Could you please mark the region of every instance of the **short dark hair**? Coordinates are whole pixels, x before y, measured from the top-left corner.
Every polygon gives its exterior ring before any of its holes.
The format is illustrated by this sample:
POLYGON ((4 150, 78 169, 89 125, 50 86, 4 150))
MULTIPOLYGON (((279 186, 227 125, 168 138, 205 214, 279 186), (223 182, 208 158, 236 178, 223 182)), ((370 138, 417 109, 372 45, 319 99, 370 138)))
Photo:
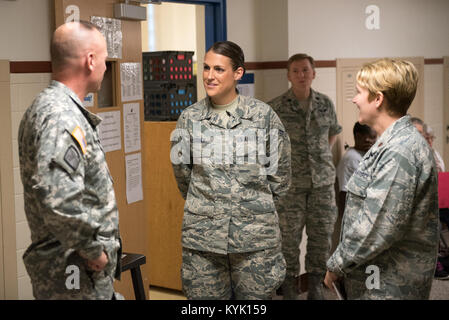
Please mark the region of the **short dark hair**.
MULTIPOLYGON (((70 51, 66 45, 65 45, 54 40, 54 33, 51 40, 50 52, 52 64, 52 68, 55 69, 63 66, 66 61, 66 58, 72 56, 73 52, 70 51)), ((100 31, 99 27, 92 23, 84 20, 79 20, 81 21, 76 21, 80 24, 81 28, 83 28, 90 31, 95 30, 100 31)))
POLYGON ((304 53, 297 53, 299 54, 295 54, 288 59, 287 64, 287 69, 288 71, 290 67, 293 62, 302 60, 306 59, 309 60, 313 70, 315 69, 315 65, 313 57, 310 56, 304 53))
POLYGON ((359 122, 356 122, 353 128, 353 133, 354 137, 355 137, 357 133, 362 134, 370 134, 372 129, 367 125, 360 124, 359 122))
POLYGON ((233 42, 229 41, 220 41, 214 43, 206 52, 212 51, 218 54, 228 57, 231 61, 232 67, 234 71, 241 67, 242 67, 245 74, 245 62, 243 50, 238 45, 233 42))
POLYGON ((410 120, 413 124, 418 124, 422 126, 426 125, 425 124, 420 118, 415 117, 411 117, 410 120))

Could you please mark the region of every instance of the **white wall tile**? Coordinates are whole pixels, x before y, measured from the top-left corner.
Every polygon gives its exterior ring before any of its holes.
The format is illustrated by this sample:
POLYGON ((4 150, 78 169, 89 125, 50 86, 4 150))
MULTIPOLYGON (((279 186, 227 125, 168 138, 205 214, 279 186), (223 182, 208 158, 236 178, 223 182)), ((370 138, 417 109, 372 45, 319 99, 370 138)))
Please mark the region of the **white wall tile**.
POLYGON ((34 298, 32 292, 32 286, 30 278, 27 276, 22 277, 18 278, 18 294, 19 300, 34 300, 34 298))
POLYGON ((11 84, 17 84, 36 83, 41 83, 43 79, 42 77, 43 73, 14 73, 10 75, 10 80, 11 84))
POLYGON ((27 221, 23 221, 16 224, 16 248, 17 250, 26 249, 31 243, 31 234, 27 221))
POLYGON ((23 260, 23 255, 26 250, 27 249, 19 249, 21 250, 17 250, 17 274, 18 278, 28 276, 23 260))
POLYGON ((14 194, 17 195, 23 194, 23 187, 20 176, 20 167, 19 169, 18 167, 13 169, 14 177, 14 190, 15 190, 14 194))
POLYGON ((37 95, 46 87, 47 87, 47 84, 41 82, 22 84, 20 87, 20 98, 18 108, 19 106, 20 111, 25 111, 31 104, 37 95))
POLYGON ((18 146, 18 142, 17 138, 12 140, 12 145, 13 151, 12 149, 13 155, 13 168, 19 167, 19 159, 18 146))
POLYGON ((42 73, 41 76, 41 83, 44 84, 45 87, 49 85, 47 84, 50 84, 52 76, 52 74, 50 73, 42 73))
POLYGON ((19 107, 20 93, 19 94, 20 88, 20 84, 10 84, 11 89, 10 91, 10 95, 11 111, 19 111, 19 107))
POLYGON ((24 209, 24 199, 23 194, 19 194, 21 195, 15 195, 15 218, 16 223, 22 222, 26 221, 26 217, 24 209))
POLYGON ((12 123, 11 124, 12 136, 13 140, 18 139, 18 135, 20 123, 23 116, 24 112, 20 111, 18 112, 12 112, 11 115, 11 119, 12 123))

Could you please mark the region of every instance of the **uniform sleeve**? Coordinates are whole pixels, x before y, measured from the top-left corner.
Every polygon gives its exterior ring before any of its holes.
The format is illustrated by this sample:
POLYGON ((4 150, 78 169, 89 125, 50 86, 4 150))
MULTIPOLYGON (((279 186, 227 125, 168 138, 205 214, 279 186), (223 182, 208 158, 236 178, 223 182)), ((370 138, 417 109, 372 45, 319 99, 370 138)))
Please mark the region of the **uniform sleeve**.
POLYGON ((172 132, 170 140, 171 140, 171 145, 170 158, 177 184, 183 198, 186 199, 189 187, 192 167, 191 144, 191 140, 187 125, 187 118, 184 113, 178 118, 176 129, 172 132))
POLYGON ((366 263, 389 248, 395 242, 402 238, 411 218, 412 206, 416 184, 417 168, 401 155, 390 152, 376 168, 372 181, 368 181, 364 176, 357 171, 347 185, 348 193, 341 241, 336 250, 327 263, 327 269, 341 275, 348 273, 359 266, 366 263))
POLYGON ((274 201, 278 202, 280 198, 286 195, 291 183, 291 146, 289 137, 281 121, 275 112, 273 111, 270 116, 270 144, 269 148, 270 152, 270 165, 267 178, 270 184, 273 195, 274 201))
POLYGON ((101 224, 93 219, 92 214, 96 199, 85 198, 86 192, 84 184, 85 174, 85 162, 83 150, 71 134, 74 125, 62 121, 59 119, 55 121, 49 120, 42 130, 37 152, 38 162, 38 170, 35 178, 37 183, 34 187, 43 205, 43 217, 46 227, 61 243, 66 248, 76 249, 84 257, 90 259, 98 258, 103 250, 103 245, 95 239, 101 224))
POLYGON ((338 134, 342 131, 342 126, 338 123, 334 105, 330 99, 328 99, 329 109, 330 110, 331 124, 329 130, 329 136, 334 136, 338 134))

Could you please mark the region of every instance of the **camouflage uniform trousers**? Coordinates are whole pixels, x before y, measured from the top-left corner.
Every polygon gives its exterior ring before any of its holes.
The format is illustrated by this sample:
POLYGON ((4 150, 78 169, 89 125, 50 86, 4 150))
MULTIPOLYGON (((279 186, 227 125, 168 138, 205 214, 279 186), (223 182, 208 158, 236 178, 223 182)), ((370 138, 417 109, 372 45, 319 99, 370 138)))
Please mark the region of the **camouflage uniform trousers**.
POLYGON ((57 267, 53 268, 46 263, 45 266, 36 265, 32 268, 26 268, 30 275, 33 291, 33 296, 38 300, 110 300, 114 297, 113 277, 106 274, 105 270, 101 271, 93 271, 88 269, 86 260, 82 258, 77 253, 72 253, 69 257, 65 258, 62 254, 52 261, 57 267), (76 267, 77 272, 75 273, 69 269, 59 268, 60 263, 69 266, 76 267), (74 276, 80 280, 74 280, 74 276), (78 285, 74 286, 77 281, 78 285))
POLYGON ((300 251, 299 247, 302 239, 303 229, 306 225, 307 242, 305 262, 305 268, 307 272, 321 275, 324 277, 326 270, 326 263, 330 253, 334 228, 338 215, 335 199, 335 194, 334 185, 330 185, 317 188, 306 189, 293 187, 279 205, 279 214, 280 226, 282 237, 282 251, 287 263, 287 277, 293 277, 298 276, 300 272, 300 251))
POLYGON ((234 299, 243 300, 267 300, 271 299, 274 292, 283 282, 286 274, 286 265, 280 247, 251 252, 220 254, 210 252, 206 252, 183 248, 182 279, 183 291, 187 298, 201 300, 209 299, 224 300, 234 299))

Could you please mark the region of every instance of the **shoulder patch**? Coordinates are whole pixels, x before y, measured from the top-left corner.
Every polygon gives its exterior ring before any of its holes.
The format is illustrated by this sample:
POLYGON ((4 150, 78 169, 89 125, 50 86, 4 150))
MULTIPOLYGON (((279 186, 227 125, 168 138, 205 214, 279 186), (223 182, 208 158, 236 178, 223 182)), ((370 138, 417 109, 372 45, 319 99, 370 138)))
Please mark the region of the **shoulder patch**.
POLYGON ((75 171, 76 171, 79 165, 80 161, 80 157, 78 153, 73 145, 71 145, 67 150, 64 155, 64 161, 69 167, 75 171))
POLYGON ((76 126, 76 127, 71 133, 72 137, 77 141, 84 155, 86 152, 87 144, 85 139, 85 135, 82 129, 78 126, 76 126))

